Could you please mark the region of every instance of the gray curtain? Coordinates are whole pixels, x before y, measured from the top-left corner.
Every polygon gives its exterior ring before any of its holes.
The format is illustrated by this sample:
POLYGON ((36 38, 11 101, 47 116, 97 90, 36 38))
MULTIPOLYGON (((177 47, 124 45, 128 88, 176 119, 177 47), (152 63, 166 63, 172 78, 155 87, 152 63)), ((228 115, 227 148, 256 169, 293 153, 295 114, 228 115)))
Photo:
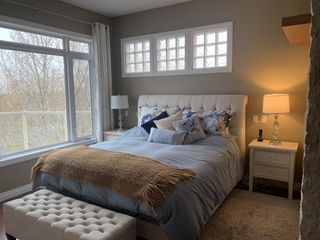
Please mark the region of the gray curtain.
POLYGON ((93 61, 94 75, 95 80, 93 85, 94 107, 95 116, 94 123, 95 133, 98 141, 103 141, 103 131, 108 130, 113 128, 113 120, 112 111, 110 107, 110 99, 112 92, 112 85, 111 62, 110 35, 110 31, 109 27, 101 23, 94 23, 92 26, 93 43, 94 57, 93 61))

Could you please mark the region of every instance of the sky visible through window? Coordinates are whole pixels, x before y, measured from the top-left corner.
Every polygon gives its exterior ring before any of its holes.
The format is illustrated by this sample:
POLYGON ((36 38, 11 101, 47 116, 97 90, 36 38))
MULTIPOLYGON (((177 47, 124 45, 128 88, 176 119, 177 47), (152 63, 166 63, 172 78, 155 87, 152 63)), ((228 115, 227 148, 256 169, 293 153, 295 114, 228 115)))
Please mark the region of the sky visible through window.
POLYGON ((9 41, 11 40, 10 35, 10 31, 9 29, 1 28, 0 26, 0 39, 4 41, 9 41))

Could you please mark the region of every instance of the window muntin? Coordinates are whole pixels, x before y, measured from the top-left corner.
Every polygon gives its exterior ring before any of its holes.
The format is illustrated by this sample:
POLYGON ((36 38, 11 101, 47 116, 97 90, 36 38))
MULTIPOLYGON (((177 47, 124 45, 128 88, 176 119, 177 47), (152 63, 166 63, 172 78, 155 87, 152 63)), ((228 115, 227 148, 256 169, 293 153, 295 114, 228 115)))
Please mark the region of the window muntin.
POLYGON ((69 35, 45 31, 34 28, 28 32, 32 28, 14 24, 1 22, 0 29, 5 29, 6 35, 0 35, 0 91, 0 159, 12 159, 16 156, 23 156, 26 151, 36 151, 58 145, 93 139, 92 107, 90 90, 91 76, 90 72, 91 68, 92 54, 90 50, 91 46, 91 41, 89 36, 82 41, 80 35, 74 36, 80 40, 73 42, 83 44, 81 49, 89 49, 85 50, 74 49, 82 54, 75 54, 68 48, 64 48, 69 43, 69 35), (17 38, 23 34, 24 38, 17 38), (77 71, 81 67, 81 72, 77 71), (80 102, 80 106, 75 103, 80 102), (14 25, 13 29, 9 28, 14 25), (19 39, 19 41, 11 40, 19 39))
POLYGON ((41 47, 59 49, 63 49, 63 39, 61 38, 49 36, 41 34, 32 33, 30 32, 0 27, 0 40, 3 41, 18 43, 36 46, 41 47))
POLYGON ((204 69, 220 67, 227 67, 227 59, 228 47, 227 42, 228 38, 228 34, 227 30, 221 30, 215 31, 207 31, 197 32, 193 33, 193 69, 204 69))
POLYGON ((125 65, 126 73, 130 74, 131 73, 135 73, 150 72, 150 64, 151 60, 150 55, 150 41, 148 40, 142 40, 140 41, 135 41, 129 42, 125 44, 125 65))
MULTIPOLYGON (((154 76, 173 75, 196 74, 222 72, 232 72, 232 37, 233 25, 231 21, 224 23, 198 27, 174 31, 154 34, 129 38, 121 39, 122 53, 122 77, 137 77, 154 76), (127 48, 129 43, 146 40, 150 41, 150 67, 147 72, 140 71, 136 71, 135 61, 135 55, 128 56, 127 48), (179 49, 177 36, 184 36, 185 46, 179 49)), ((134 45, 132 45, 131 49, 134 49, 134 45)))
POLYGON ((174 71, 185 70, 185 37, 184 35, 181 35, 177 36, 172 36, 157 38, 157 71, 159 72, 170 71, 174 71))

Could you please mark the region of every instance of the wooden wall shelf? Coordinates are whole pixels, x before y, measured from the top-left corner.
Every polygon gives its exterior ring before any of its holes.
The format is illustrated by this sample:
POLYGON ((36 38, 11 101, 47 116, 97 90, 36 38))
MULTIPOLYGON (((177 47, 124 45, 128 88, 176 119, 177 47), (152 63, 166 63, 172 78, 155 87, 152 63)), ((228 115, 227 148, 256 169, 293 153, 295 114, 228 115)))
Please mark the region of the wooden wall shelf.
POLYGON ((290 44, 296 46, 301 45, 305 45, 310 44, 311 38, 311 33, 310 29, 311 23, 311 14, 306 14, 302 15, 286 17, 282 18, 282 29, 287 39, 290 44))

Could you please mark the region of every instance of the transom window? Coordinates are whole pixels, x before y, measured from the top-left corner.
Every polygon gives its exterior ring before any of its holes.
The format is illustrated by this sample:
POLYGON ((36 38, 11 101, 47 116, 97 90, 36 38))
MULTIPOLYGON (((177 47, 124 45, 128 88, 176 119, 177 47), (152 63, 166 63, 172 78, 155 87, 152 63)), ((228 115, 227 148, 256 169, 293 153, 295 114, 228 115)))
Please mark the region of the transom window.
POLYGON ((126 43, 125 46, 126 72, 127 74, 134 73, 150 72, 150 41, 148 40, 144 40, 140 41, 134 41, 126 43))
POLYGON ((82 37, 62 34, 10 23, 0 22, 0 130, 1 134, 0 141, 0 160, 22 154, 58 145, 94 139, 93 128, 92 96, 91 92, 92 54, 91 47, 92 41, 90 36, 82 37))
POLYGON ((205 73, 226 72, 231 72, 232 68, 232 21, 227 23, 217 24, 181 30, 130 38, 121 39, 122 51, 122 77, 134 77, 155 76, 168 75, 191 74, 205 73), (147 41, 147 49, 143 47, 147 41))
POLYGON ((170 71, 185 70, 185 38, 184 34, 179 36, 172 36, 164 38, 158 38, 157 41, 157 71, 161 72, 162 71, 170 71))
POLYGON ((226 29, 221 31, 215 31, 199 32, 193 33, 193 46, 194 44, 193 53, 193 68, 196 69, 210 68, 221 67, 227 67, 227 45, 228 33, 226 29))

